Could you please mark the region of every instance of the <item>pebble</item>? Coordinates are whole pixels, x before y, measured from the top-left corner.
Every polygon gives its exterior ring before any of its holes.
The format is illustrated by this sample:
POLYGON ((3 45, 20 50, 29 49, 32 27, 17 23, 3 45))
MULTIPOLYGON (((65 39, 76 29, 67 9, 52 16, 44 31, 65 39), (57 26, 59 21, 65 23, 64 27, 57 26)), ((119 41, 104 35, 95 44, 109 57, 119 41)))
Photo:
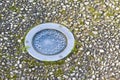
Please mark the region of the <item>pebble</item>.
POLYGON ((90 51, 87 51, 86 54, 89 55, 90 53, 90 51))
POLYGON ((8 38, 6 37, 4 37, 4 40, 8 40, 8 38))
POLYGON ((21 39, 18 39, 19 44, 21 41, 21 39))
POLYGON ((74 76, 75 76, 75 72, 74 72, 69 75, 74 76))
POLYGON ((68 76, 64 75, 62 76, 67 79, 68 79, 68 76))
POLYGON ((29 0, 29 2, 33 2, 35 0, 29 0))
POLYGON ((105 51, 102 49, 100 49, 100 52, 103 53, 105 51))
POLYGON ((73 80, 77 80, 74 76, 72 79, 73 80))
POLYGON ((4 47, 4 49, 7 49, 7 47, 4 47))
POLYGON ((98 32, 96 31, 92 31, 93 34, 98 34, 98 32))

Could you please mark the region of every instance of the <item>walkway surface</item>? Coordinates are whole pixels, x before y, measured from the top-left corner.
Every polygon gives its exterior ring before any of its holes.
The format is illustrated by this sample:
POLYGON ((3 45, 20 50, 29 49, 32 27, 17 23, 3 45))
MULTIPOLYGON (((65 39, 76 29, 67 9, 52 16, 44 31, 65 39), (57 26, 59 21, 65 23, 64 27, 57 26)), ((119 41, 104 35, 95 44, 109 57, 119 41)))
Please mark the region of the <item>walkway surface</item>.
POLYGON ((0 0, 0 80, 120 80, 120 0, 0 0), (29 55, 24 46, 24 38, 27 32, 32 28, 37 25, 42 23, 46 23, 47 22, 51 22, 58 23, 64 25, 71 30, 75 37, 76 41, 76 45, 74 49, 68 57, 62 60, 55 62, 42 62, 38 60, 35 59, 29 55))

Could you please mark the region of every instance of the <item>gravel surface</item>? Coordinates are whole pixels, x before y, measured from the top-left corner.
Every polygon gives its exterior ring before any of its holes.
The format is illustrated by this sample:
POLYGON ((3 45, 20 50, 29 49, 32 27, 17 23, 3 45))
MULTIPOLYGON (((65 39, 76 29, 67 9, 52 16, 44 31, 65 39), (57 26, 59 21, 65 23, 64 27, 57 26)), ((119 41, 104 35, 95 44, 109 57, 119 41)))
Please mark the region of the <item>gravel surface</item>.
POLYGON ((120 23, 120 0, 0 0, 0 80, 120 80, 120 23), (49 22, 58 23, 64 25, 71 30, 75 37, 76 41, 76 45, 74 49, 68 57, 62 60, 55 62, 42 62, 38 60, 35 59, 29 55, 24 46, 24 38, 27 32, 32 28, 37 25, 43 23, 47 23, 45 22, 49 22))

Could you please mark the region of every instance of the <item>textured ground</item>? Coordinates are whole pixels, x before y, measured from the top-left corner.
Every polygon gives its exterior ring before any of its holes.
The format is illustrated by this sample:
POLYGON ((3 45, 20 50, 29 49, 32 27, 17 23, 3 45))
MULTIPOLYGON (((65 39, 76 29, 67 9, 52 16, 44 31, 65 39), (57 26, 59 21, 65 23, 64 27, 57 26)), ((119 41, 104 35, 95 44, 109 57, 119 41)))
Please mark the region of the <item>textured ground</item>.
POLYGON ((0 0, 0 80, 120 80, 120 23, 120 0, 0 0), (39 61, 30 56, 25 49, 23 42, 26 34, 30 29, 37 25, 46 22, 50 22, 59 23, 66 26, 67 27, 71 30, 75 37, 76 41, 76 46, 69 56, 66 58, 60 61, 52 63, 39 61))

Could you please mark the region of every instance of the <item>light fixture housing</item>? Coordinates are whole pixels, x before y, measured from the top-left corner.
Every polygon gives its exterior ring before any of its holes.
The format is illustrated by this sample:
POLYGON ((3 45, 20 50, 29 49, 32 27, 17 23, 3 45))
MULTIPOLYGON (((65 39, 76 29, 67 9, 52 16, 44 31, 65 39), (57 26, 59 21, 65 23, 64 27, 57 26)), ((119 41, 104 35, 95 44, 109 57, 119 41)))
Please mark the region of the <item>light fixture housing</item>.
POLYGON ((30 55, 35 58, 42 61, 56 61, 64 58, 71 52, 74 47, 74 41, 75 43, 74 37, 70 30, 64 26, 59 24, 53 23, 43 23, 45 24, 41 24, 37 26, 36 26, 29 31, 25 38, 25 46, 30 48, 27 49, 27 50, 30 55))

